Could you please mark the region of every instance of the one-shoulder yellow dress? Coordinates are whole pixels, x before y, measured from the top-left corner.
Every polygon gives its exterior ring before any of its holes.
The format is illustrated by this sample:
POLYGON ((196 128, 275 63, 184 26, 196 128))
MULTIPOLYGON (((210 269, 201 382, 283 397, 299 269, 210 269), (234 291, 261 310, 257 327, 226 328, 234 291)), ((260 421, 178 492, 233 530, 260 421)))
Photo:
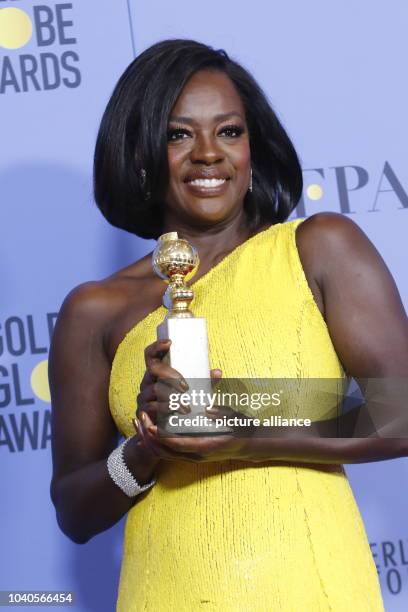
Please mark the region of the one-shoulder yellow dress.
MULTIPOLYGON (((161 461, 157 471, 157 483, 131 508, 127 518, 117 608, 121 612, 193 612, 197 610, 231 612, 375 612, 383 610, 378 578, 362 520, 342 465, 309 467, 297 465, 229 460, 204 463, 161 461)), ((207 318, 211 368, 221 368, 226 378, 303 378, 345 380, 345 373, 332 344, 327 326, 315 302, 300 261, 295 236, 300 220, 273 225, 240 245, 194 284, 193 313, 207 318)), ((131 420, 134 415, 138 390, 145 369, 143 349, 156 339, 156 328, 167 312, 161 306, 130 330, 119 345, 112 365, 109 393, 110 409, 119 430, 126 436, 135 435, 131 420)), ((316 417, 312 402, 308 409, 312 419, 316 417)), ((325 406, 314 408, 325 415, 325 406)))

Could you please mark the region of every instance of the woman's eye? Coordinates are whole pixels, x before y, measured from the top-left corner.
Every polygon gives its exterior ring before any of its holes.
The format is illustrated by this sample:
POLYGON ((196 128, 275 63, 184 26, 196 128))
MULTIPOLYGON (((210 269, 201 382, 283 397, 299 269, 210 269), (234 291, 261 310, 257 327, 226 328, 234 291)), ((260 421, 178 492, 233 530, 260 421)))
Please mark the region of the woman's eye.
MULTIPOLYGON (((182 140, 191 136, 191 133, 187 129, 183 128, 170 128, 167 133, 167 137, 168 141, 178 141, 182 140)), ((219 131, 218 135, 234 138, 238 137, 244 132, 243 128, 237 125, 229 125, 224 127, 219 131)))
POLYGON ((243 128, 237 125, 229 125, 221 129, 220 134, 224 134, 228 137, 236 137, 240 136, 243 132, 243 128))
POLYGON ((184 129, 179 128, 175 128, 173 129, 169 129, 167 135, 168 142, 169 141, 171 141, 180 140, 189 135, 188 131, 184 129))

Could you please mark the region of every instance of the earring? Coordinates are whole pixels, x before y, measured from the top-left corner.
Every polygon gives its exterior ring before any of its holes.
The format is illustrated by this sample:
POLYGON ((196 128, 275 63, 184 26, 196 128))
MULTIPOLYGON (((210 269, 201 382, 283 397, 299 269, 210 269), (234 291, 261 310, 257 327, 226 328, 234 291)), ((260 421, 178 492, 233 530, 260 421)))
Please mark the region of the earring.
POLYGON ((253 189, 252 172, 252 168, 251 166, 250 173, 250 180, 249 184, 248 191, 252 193, 253 189))
POLYGON ((145 169, 143 167, 140 171, 140 176, 141 186, 145 193, 144 199, 147 200, 149 200, 151 196, 151 195, 150 191, 146 191, 145 189, 147 180, 147 173, 145 169))

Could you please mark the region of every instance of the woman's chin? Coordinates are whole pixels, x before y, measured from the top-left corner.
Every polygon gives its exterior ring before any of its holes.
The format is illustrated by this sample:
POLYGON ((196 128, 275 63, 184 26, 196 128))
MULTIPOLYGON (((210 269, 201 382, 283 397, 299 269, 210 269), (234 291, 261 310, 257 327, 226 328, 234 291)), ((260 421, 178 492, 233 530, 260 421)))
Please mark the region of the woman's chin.
POLYGON ((233 211, 227 207, 222 205, 216 206, 206 205, 202 205, 196 209, 191 211, 191 218, 200 223, 200 225, 207 226, 216 225, 222 223, 226 221, 233 216, 233 211))
POLYGON ((237 206, 237 199, 221 197, 189 197, 187 201, 185 198, 179 200, 178 204, 172 203, 171 210, 171 217, 174 223, 178 218, 186 226, 207 228, 219 224, 225 224, 230 219, 234 219, 239 213, 242 208, 242 205, 237 206))

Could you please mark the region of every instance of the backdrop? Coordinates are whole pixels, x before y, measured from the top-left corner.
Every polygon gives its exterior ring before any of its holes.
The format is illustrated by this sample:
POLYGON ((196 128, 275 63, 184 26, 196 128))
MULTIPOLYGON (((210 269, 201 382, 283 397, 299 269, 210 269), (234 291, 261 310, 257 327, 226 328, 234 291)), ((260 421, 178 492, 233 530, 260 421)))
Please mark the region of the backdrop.
MULTIPOLYGON (((84 546, 72 544, 58 529, 49 496, 50 461, 50 403, 46 372, 49 343, 58 310, 68 291, 83 281, 101 278, 144 255, 153 245, 113 228, 104 221, 92 201, 91 172, 94 142, 101 115, 116 81, 133 57, 153 42, 170 37, 193 38, 226 50, 252 71, 266 91, 298 148, 304 170, 305 190, 296 214, 303 217, 324 210, 340 211, 360 225, 380 251, 396 279, 405 305, 408 300, 408 279, 405 273, 408 206, 406 62, 408 5, 401 0, 331 3, 321 0, 275 2, 256 0, 234 4, 210 0, 196 8, 190 1, 78 0, 64 3, 21 0, 0 0, 0 146, 1 224, 0 261, 2 294, 0 320, 0 365, 1 553, 0 590, 73 590, 76 595, 75 611, 113 611, 119 575, 123 521, 84 546)), ((387 612, 408 610, 407 459, 346 467, 365 523, 379 573, 387 612)))

